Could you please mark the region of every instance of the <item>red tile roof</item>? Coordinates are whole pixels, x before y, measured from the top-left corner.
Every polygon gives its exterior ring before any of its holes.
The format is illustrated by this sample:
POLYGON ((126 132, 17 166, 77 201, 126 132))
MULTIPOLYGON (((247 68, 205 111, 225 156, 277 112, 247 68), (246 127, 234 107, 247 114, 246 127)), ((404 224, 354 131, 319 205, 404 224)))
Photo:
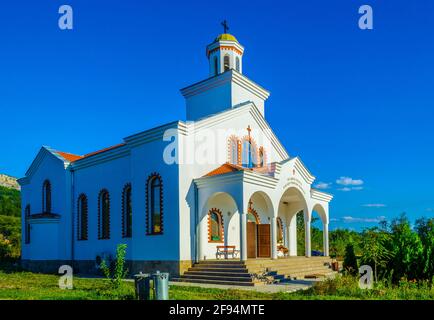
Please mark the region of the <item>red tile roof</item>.
POLYGON ((86 154, 83 156, 73 154, 65 152, 59 151, 55 151, 55 153, 56 153, 67 161, 71 163, 76 161, 82 159, 96 155, 107 151, 112 150, 125 145, 125 143, 120 143, 122 144, 119 144, 106 148, 90 153, 86 154))
POLYGON ((211 171, 205 175, 203 176, 206 177, 218 175, 234 172, 245 170, 247 168, 244 168, 240 166, 228 163, 226 163, 211 171))
POLYGON ((119 144, 106 148, 90 153, 86 154, 83 158, 89 157, 94 155, 98 154, 114 149, 125 145, 125 143, 120 143, 122 144, 119 144))
POLYGON ((56 151, 56 153, 67 161, 69 162, 73 162, 82 158, 84 157, 82 156, 81 156, 69 153, 58 151, 56 151))

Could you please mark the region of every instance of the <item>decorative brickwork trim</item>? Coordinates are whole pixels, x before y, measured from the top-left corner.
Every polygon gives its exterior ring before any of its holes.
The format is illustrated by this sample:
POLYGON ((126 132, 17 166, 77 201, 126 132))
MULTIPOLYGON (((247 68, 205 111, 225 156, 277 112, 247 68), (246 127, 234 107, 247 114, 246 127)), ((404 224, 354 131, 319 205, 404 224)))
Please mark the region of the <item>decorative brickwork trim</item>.
POLYGON ((224 222, 222 213, 219 209, 215 208, 213 208, 209 210, 208 215, 208 242, 211 243, 224 243, 224 222), (216 213, 218 217, 219 221, 219 226, 220 240, 212 240, 212 234, 211 219, 211 215, 212 213, 216 213))
POLYGON ((263 146, 261 146, 260 148, 259 146, 258 157, 258 162, 257 166, 259 167, 265 167, 267 164, 267 157, 266 152, 263 146), (261 165, 261 153, 262 151, 262 155, 263 161, 262 166, 261 165))
POLYGON ((146 235, 162 235, 163 233, 163 182, 161 176, 157 173, 153 172, 148 178, 146 184, 146 235), (160 205, 160 232, 156 233, 151 230, 152 226, 150 224, 150 217, 151 213, 150 206, 151 205, 150 200, 150 193, 149 195, 151 184, 154 179, 159 179, 161 187, 160 193, 160 197, 159 201, 160 205))
POLYGON ((259 216, 256 210, 250 206, 249 205, 248 212, 248 213, 252 214, 255 218, 256 222, 256 224, 260 224, 260 221, 259 216))
POLYGON ((233 135, 231 135, 228 140, 228 162, 232 164, 239 165, 241 164, 241 145, 240 141, 237 136, 233 135), (237 159, 236 163, 232 163, 232 158, 233 154, 232 153, 232 143, 235 143, 236 145, 236 151, 237 155, 236 159, 237 159))
POLYGON ((77 209, 77 239, 80 240, 88 240, 88 200, 86 195, 85 194, 81 194, 78 198, 77 209))
POLYGON ((98 239, 102 240, 103 239, 110 239, 110 198, 109 193, 107 189, 102 189, 99 194, 98 199, 98 239), (107 194, 108 199, 107 218, 104 222, 105 222, 104 225, 101 225, 103 218, 102 211, 103 207, 101 202, 104 194, 107 194), (107 232, 102 232, 105 230, 107 232))
MULTIPOLYGON (((127 221, 127 193, 130 193, 130 197, 132 196, 131 191, 131 183, 127 183, 124 187, 122 193, 122 237, 125 238, 130 238, 132 235, 132 229, 130 229, 131 233, 128 234, 128 226, 126 225, 127 221)), ((132 228, 132 226, 129 227, 132 228)), ((132 225, 132 220, 131 223, 132 225)))
POLYGON ((208 56, 212 53, 219 50, 226 50, 233 51, 240 55, 242 55, 242 52, 236 48, 231 46, 226 46, 222 45, 218 47, 217 47, 212 50, 209 51, 208 56))

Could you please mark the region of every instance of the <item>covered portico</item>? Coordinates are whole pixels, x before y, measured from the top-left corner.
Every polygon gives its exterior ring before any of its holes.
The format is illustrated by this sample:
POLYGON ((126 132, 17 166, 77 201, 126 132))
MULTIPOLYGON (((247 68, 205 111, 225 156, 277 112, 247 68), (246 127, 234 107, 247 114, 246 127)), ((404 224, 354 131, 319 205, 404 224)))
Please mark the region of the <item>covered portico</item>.
POLYGON ((246 261, 247 259, 264 258, 276 259, 280 256, 297 256, 297 213, 303 212, 305 229, 305 253, 306 257, 311 257, 311 230, 312 212, 318 212, 323 225, 323 252, 325 256, 329 255, 328 227, 329 217, 329 206, 332 196, 311 188, 314 179, 298 157, 286 161, 269 165, 267 171, 251 169, 247 169, 229 164, 225 164, 204 176, 194 180, 197 190, 195 248, 195 261, 215 259, 218 246, 235 246, 239 254, 239 260, 246 261), (286 250, 285 255, 279 249, 286 250))

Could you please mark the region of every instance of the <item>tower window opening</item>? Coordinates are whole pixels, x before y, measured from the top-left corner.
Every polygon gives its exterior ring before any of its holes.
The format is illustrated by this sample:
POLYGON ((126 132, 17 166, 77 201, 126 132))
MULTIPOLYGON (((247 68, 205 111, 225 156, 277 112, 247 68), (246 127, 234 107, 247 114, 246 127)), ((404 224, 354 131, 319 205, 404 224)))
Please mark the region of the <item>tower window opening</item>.
POLYGON ((224 58, 224 70, 225 72, 229 70, 230 68, 229 55, 225 55, 224 58))
POLYGON ((239 57, 236 57, 236 69, 239 73, 240 71, 240 61, 239 57))

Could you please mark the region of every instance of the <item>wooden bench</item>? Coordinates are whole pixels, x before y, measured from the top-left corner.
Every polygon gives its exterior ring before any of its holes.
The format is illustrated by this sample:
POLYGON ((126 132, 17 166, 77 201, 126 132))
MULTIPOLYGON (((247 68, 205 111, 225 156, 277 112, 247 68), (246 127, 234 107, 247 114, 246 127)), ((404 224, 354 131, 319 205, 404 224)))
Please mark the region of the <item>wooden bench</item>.
POLYGON ((226 258, 224 259, 228 259, 228 256, 231 255, 233 259, 234 258, 238 257, 239 251, 239 250, 234 249, 237 247, 235 246, 217 246, 216 259, 220 259, 218 258, 223 255, 226 258))

